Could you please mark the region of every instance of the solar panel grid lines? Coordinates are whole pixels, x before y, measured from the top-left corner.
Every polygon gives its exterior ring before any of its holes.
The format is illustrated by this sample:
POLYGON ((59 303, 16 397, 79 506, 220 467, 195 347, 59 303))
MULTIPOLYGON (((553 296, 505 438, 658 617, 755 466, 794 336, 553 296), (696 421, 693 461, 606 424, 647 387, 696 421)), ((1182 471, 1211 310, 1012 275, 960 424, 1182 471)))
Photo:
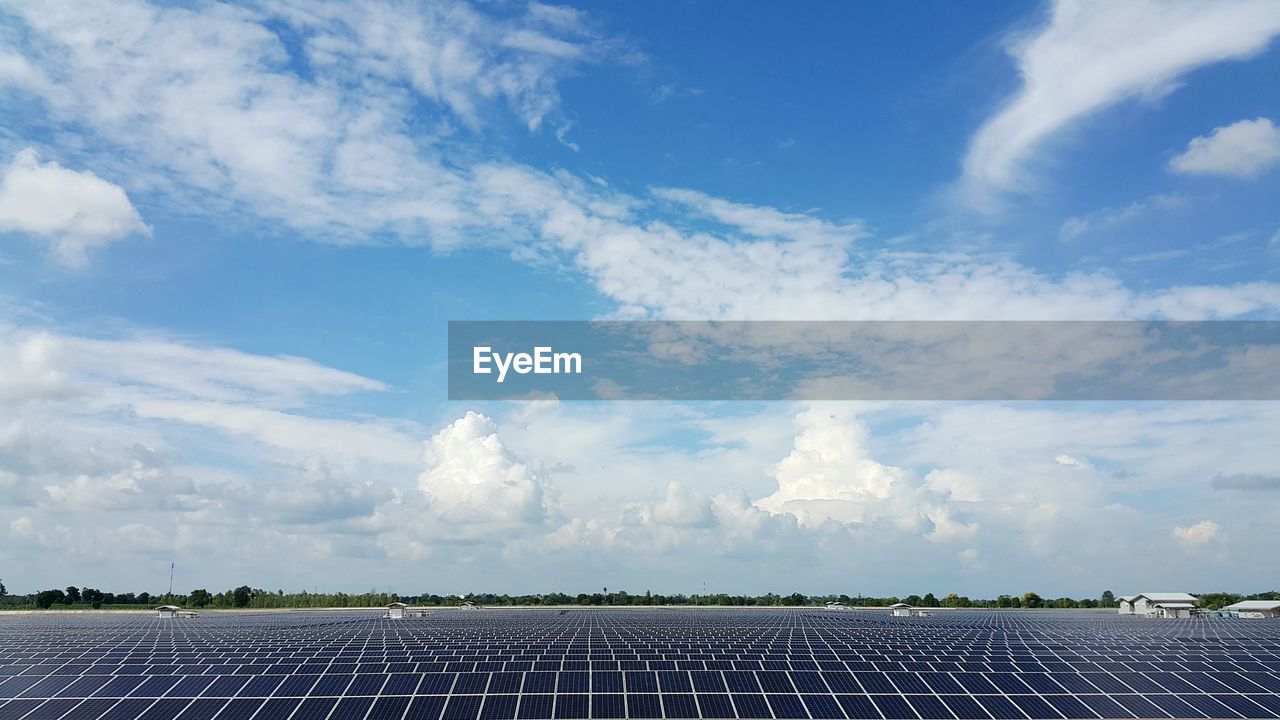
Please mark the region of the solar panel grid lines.
POLYGON ((372 612, 210 614, 195 620, 165 620, 136 616, 22 616, 0 620, 0 718, 93 717, 319 719, 426 718, 433 720, 505 720, 590 717, 994 719, 1040 717, 1277 717, 1280 662, 1277 623, 1240 621, 1149 621, 1096 614, 959 612, 906 621, 876 613, 799 610, 630 609, 438 611, 423 619, 387 621, 372 612))

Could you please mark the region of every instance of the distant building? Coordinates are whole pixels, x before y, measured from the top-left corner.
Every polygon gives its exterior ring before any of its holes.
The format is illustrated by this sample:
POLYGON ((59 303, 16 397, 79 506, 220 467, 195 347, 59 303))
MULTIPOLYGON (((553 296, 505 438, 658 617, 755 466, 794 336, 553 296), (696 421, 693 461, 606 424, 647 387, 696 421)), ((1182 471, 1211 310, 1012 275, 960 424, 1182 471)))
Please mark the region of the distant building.
POLYGON ((1142 593, 1131 596, 1123 596, 1118 598, 1120 614, 1128 614, 1149 617, 1167 617, 1171 618, 1190 617, 1198 602, 1198 598, 1187 593, 1177 592, 1163 592, 1161 593, 1142 593))
POLYGON ((846 610, 849 608, 843 603, 838 601, 826 602, 826 608, 829 610, 846 610))
POLYGON ((462 603, 459 607, 463 610, 478 610, 477 606, 473 603, 468 601, 462 603))
POLYGON ((890 605, 889 608, 893 617, 910 617, 912 614, 912 606, 900 602, 890 605))
POLYGON ((180 607, 173 605, 164 605, 156 608, 155 609, 159 618, 175 618, 181 609, 180 607))
POLYGON ((407 606, 405 603, 399 602, 392 602, 387 605, 387 619, 403 619, 405 610, 407 606))
POLYGON ((1164 602, 1155 604, 1154 611, 1146 614, 1166 618, 1190 618, 1196 607, 1195 603, 1181 602, 1164 602))
POLYGON ((1240 618, 1280 618, 1280 601, 1268 600, 1252 600, 1250 601, 1243 601, 1227 606, 1222 610, 1234 612, 1240 618))

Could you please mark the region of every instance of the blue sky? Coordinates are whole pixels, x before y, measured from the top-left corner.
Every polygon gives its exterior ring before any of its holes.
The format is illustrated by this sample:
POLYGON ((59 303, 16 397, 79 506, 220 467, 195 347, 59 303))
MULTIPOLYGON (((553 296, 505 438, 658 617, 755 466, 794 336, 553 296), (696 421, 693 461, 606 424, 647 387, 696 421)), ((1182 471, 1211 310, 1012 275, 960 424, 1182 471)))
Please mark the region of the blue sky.
POLYGON ((616 587, 692 590, 709 578, 732 590, 1082 594, 1149 587, 1253 589, 1280 568, 1246 549, 1277 530, 1275 453, 1264 444, 1278 417, 1270 404, 1105 405, 897 404, 464 404, 444 401, 444 325, 450 319, 1274 319, 1280 309, 1280 53, 1280 14, 1272 2, 1061 2, 1044 4, 749 5, 449 3, 99 5, 0 3, 0 491, 0 574, 9 586, 149 584, 169 560, 204 569, 190 583, 307 586, 318 571, 401 592, 616 587), (285 567, 254 552, 279 543, 299 559, 285 567), (1109 548, 1124 541, 1148 549, 1117 557, 1109 548), (911 562, 884 560, 888 548, 902 548, 911 562))

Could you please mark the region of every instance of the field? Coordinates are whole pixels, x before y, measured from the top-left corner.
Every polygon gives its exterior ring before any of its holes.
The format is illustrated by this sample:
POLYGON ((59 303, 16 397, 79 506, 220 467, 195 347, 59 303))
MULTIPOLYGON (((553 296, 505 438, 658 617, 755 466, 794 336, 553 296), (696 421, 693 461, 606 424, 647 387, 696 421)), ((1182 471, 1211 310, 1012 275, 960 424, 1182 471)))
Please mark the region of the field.
POLYGON ((892 618, 882 611, 591 608, 435 610, 423 618, 382 619, 380 611, 209 613, 190 620, 116 614, 45 614, 0 616, 0 720, 74 718, 333 720, 404 718, 439 720, 509 720, 515 718, 987 718, 1280 717, 1280 621, 1223 619, 1149 620, 1098 613, 1006 612, 941 612, 924 618, 892 618))

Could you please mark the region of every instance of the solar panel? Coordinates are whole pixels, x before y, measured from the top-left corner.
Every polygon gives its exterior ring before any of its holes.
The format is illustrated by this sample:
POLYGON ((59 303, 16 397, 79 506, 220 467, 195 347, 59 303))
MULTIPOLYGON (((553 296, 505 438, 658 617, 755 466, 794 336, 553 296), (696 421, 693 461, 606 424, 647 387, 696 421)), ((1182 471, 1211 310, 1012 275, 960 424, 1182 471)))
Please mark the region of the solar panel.
POLYGON ((763 609, 580 609, 566 610, 487 609, 481 612, 435 611, 422 618, 390 621, 373 612, 207 613, 194 620, 163 620, 126 614, 0 616, 0 719, 141 718, 152 720, 372 720, 383 718, 443 720, 549 720, 557 718, 838 718, 994 720, 1037 718, 1280 717, 1280 622, 1216 619, 1152 621, 1101 614, 1035 612, 939 612, 928 618, 890 618, 882 612, 763 609))

